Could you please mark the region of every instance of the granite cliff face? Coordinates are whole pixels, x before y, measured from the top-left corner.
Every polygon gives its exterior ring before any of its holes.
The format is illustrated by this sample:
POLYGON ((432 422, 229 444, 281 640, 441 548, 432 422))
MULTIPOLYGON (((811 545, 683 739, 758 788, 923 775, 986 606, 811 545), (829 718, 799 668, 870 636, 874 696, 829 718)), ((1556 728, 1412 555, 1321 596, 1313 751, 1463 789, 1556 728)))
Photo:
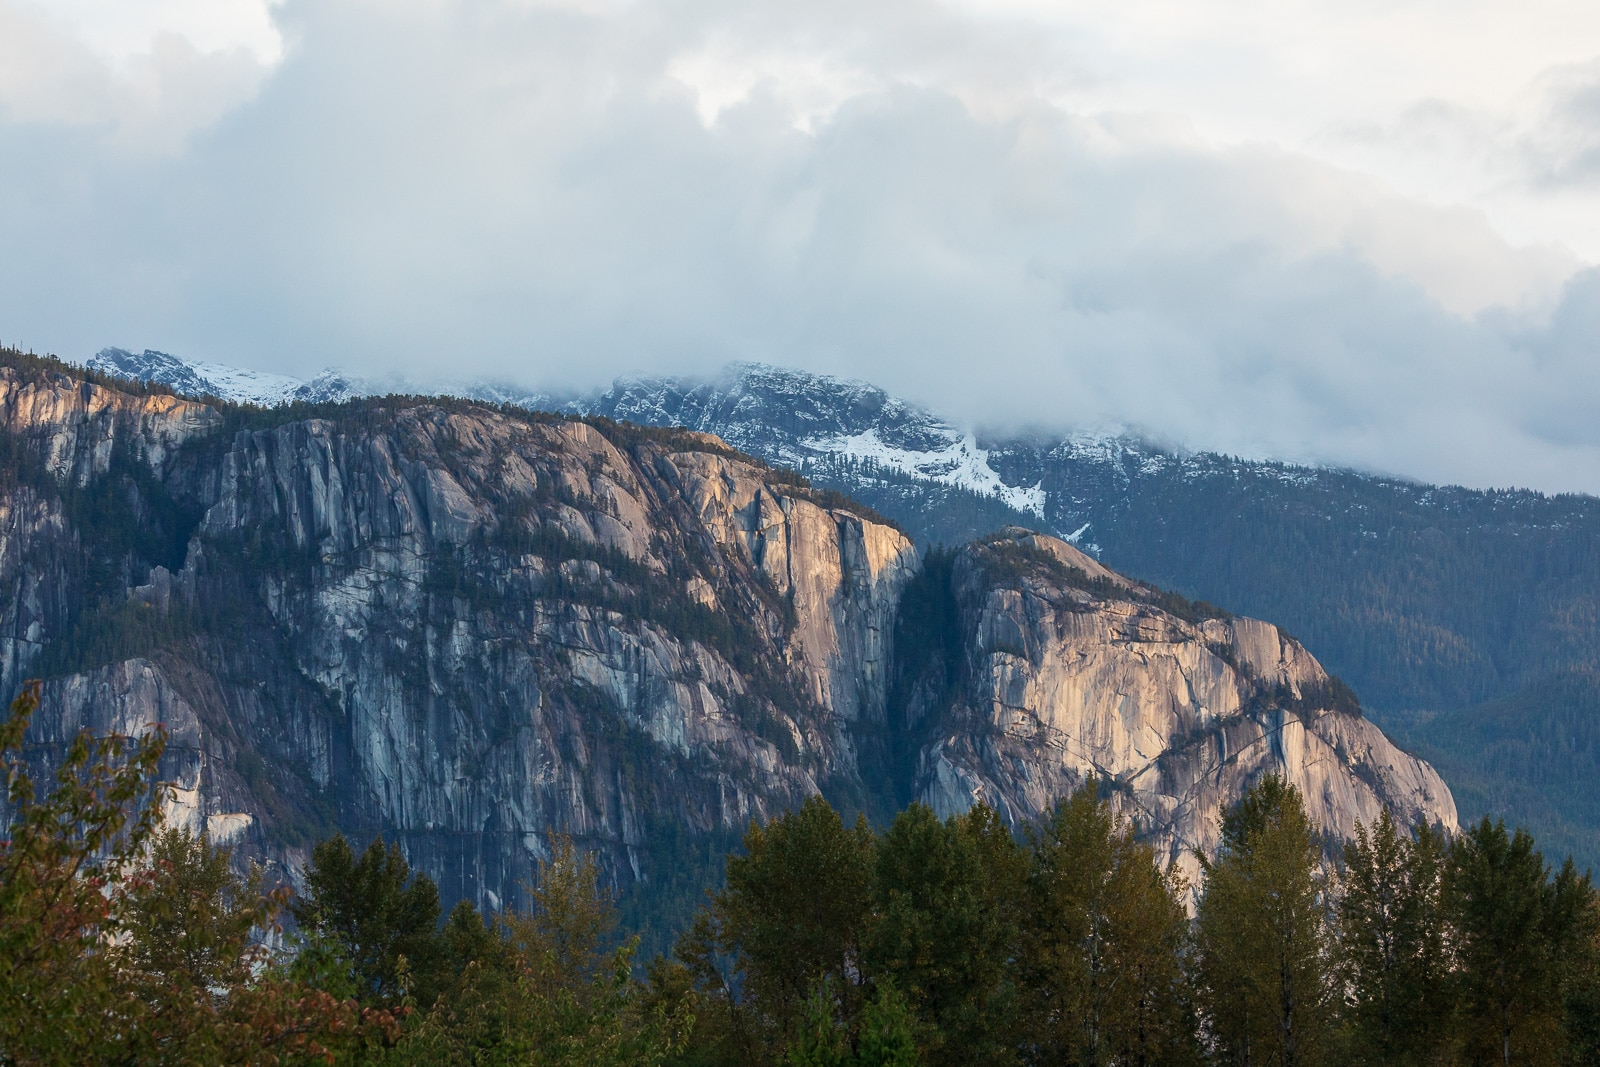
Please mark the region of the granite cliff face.
POLYGON ((360 403, 331 418, 232 417, 166 396, 138 397, 59 376, 0 371, 8 445, 23 459, 5 493, 0 549, 6 687, 34 673, 52 675, 33 735, 42 759, 80 727, 127 732, 160 720, 172 734, 164 775, 178 786, 175 815, 233 836, 256 855, 296 862, 308 842, 332 829, 397 836, 450 893, 500 901, 527 877, 553 831, 605 851, 620 882, 648 876, 652 833, 729 835, 820 790, 860 796, 856 726, 882 725, 894 611, 917 557, 904 535, 706 438, 506 414, 478 405, 360 403), (121 543, 112 533, 169 513, 190 517, 178 547, 121 543))
POLYGON ((909 718, 923 721, 917 783, 919 796, 942 814, 985 801, 1017 824, 1033 819, 1093 774, 1126 812, 1150 830, 1171 859, 1193 873, 1195 849, 1210 853, 1218 843, 1220 814, 1248 784, 1267 772, 1282 775, 1302 790, 1315 823, 1338 837, 1350 837, 1357 820, 1370 824, 1385 806, 1407 825, 1420 820, 1454 831, 1457 813, 1449 791, 1431 766, 1396 749, 1360 711, 1352 693, 1327 674, 1308 650, 1267 622, 1235 616, 1127 581, 1057 538, 1013 528, 962 549, 951 565, 949 583, 964 661, 958 682, 946 690, 924 684, 910 705, 909 718))
POLYGON ((1383 805, 1453 827, 1450 794, 1428 767, 1392 749, 1305 651, 1265 622, 1212 617, 1116 576, 1061 542, 1016 531, 924 568, 908 538, 860 507, 739 454, 709 435, 536 415, 467 402, 390 398, 278 411, 202 405, 16 361, 1 368, 0 685, 46 676, 46 700, 29 739, 42 766, 77 729, 129 731, 166 723, 173 816, 292 871, 312 841, 332 831, 396 838, 450 897, 505 903, 558 831, 603 854, 619 889, 640 881, 666 894, 702 882, 741 829, 820 791, 846 807, 881 812, 914 794, 947 812, 984 799, 1021 823, 1095 769, 1179 859, 1213 843, 1215 815, 1255 774, 1280 769, 1304 788, 1322 825, 1341 833, 1383 805), (953 604, 944 644, 911 641, 929 594, 953 604))

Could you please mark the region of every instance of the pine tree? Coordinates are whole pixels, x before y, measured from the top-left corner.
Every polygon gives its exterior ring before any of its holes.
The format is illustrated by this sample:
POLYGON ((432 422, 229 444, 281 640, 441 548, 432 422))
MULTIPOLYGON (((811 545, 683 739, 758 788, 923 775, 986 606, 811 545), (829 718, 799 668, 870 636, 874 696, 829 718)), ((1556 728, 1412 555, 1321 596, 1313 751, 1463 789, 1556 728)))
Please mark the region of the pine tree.
POLYGON ((1420 823, 1413 837, 1400 832, 1386 809, 1370 829, 1358 823, 1354 839, 1346 846, 1343 891, 1339 906, 1339 946, 1348 1001, 1346 1014, 1349 1063, 1403 1066, 1439 1063, 1452 1037, 1454 1000, 1442 894, 1446 846, 1441 834, 1420 823))
POLYGON ((1207 1035, 1219 1057, 1226 1063, 1308 1067, 1325 1062, 1335 990, 1330 971, 1327 893, 1318 869, 1322 855, 1298 790, 1278 776, 1267 776, 1246 792, 1223 819, 1221 844, 1215 860, 1202 862, 1205 880, 1195 919, 1197 977, 1207 1035))
POLYGON ((1007 964, 1015 949, 1015 914, 1024 860, 1020 849, 990 809, 981 806, 941 823, 926 805, 914 804, 900 814, 876 844, 874 856, 875 915, 866 952, 869 973, 892 980, 919 1021, 928 1063, 965 1064, 994 1061, 1016 1041, 1009 1031, 1010 984, 1007 964))
POLYGON ((913 1034, 914 1019, 905 1000, 899 993, 892 980, 885 979, 877 983, 872 999, 863 1011, 857 1050, 854 1061, 860 1067, 918 1067, 921 1061, 913 1034))
POLYGON ((1460 1030, 1465 1054, 1470 1061, 1506 1065, 1555 1063, 1561 1051, 1561 1000, 1556 951, 1566 936, 1547 865, 1524 829, 1509 835, 1503 822, 1486 817, 1452 844, 1446 884, 1446 900, 1455 934, 1459 964, 1460 1030))
POLYGON ((1092 778, 1069 798, 1061 801, 1032 839, 1027 916, 1020 948, 1026 1042, 1031 1062, 1093 1064, 1179 1062, 1192 1050, 1186 1018, 1181 955, 1188 923, 1173 880, 1160 869, 1150 848, 1136 840, 1131 827, 1117 818, 1098 794, 1098 782, 1092 778))

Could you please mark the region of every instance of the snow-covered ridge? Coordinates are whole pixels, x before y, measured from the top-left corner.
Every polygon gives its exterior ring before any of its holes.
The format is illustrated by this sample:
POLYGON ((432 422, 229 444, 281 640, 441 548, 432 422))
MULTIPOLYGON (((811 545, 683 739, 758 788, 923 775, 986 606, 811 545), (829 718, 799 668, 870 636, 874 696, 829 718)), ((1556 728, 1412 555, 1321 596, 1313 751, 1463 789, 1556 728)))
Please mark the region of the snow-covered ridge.
POLYGON ((300 401, 316 403, 342 400, 368 393, 370 389, 334 370, 328 369, 309 379, 212 363, 185 360, 160 351, 146 349, 138 354, 119 348, 105 348, 85 362, 90 370, 145 382, 155 381, 187 394, 214 396, 231 402, 272 406, 300 401))
POLYGON ((995 497, 1016 510, 1045 518, 1046 495, 1041 481, 1029 488, 1008 485, 989 463, 989 451, 978 446, 974 433, 962 435, 952 432, 948 447, 932 450, 918 450, 890 445, 883 441, 876 429, 868 429, 859 434, 807 439, 803 445, 817 452, 855 460, 866 460, 910 476, 952 485, 986 496, 995 497))
MULTIPOLYGON (((150 349, 137 354, 121 348, 106 348, 86 362, 91 369, 133 379, 158 382, 190 395, 212 395, 229 401, 272 406, 299 401, 317 403, 388 392, 432 392, 572 414, 598 414, 652 425, 678 425, 719 435, 738 447, 779 465, 803 468, 814 462, 843 461, 866 464, 934 486, 954 487, 986 497, 1046 524, 1064 519, 1052 513, 1049 494, 1036 470, 1024 478, 1000 473, 1011 464, 993 462, 996 451, 1011 451, 1004 439, 983 448, 976 434, 866 382, 757 363, 734 363, 716 378, 702 380, 667 376, 625 376, 602 393, 560 395, 535 391, 514 383, 486 380, 425 388, 397 379, 376 382, 328 370, 310 379, 184 359, 150 349)), ((1160 449, 1146 450, 1120 430, 1080 432, 1045 445, 1055 456, 1086 462, 1127 477, 1128 464, 1182 462, 1160 449)))

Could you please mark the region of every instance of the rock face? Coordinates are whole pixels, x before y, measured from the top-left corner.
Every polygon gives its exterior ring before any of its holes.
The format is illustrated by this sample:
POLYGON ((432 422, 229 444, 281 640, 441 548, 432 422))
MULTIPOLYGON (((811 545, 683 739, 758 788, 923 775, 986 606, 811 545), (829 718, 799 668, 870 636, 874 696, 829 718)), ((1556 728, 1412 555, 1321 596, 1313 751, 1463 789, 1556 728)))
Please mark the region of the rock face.
POLYGON ((619 882, 649 876, 651 839, 662 831, 727 837, 819 790, 861 794, 855 728, 881 729, 897 592, 915 571, 916 554, 905 536, 699 435, 600 429, 579 421, 508 416, 482 406, 359 404, 341 417, 226 427, 217 411, 164 396, 138 397, 56 376, 0 370, 0 398, 10 445, 38 458, 6 489, 0 551, 7 688, 34 672, 54 675, 33 735, 48 750, 82 727, 129 732, 159 720, 172 732, 165 774, 179 787, 176 815, 231 833, 260 856, 296 862, 309 842, 337 827, 355 836, 396 835, 449 894, 503 901, 527 876, 554 831, 606 852, 619 882), (118 543, 106 531, 170 513, 190 516, 175 551, 118 543), (78 482, 123 511, 108 518, 79 499, 78 482))
POLYGON ((1307 650, 1267 622, 1236 617, 1128 582, 1059 539, 1014 528, 967 547, 955 558, 949 579, 966 660, 955 690, 942 693, 925 686, 909 712, 913 719, 927 718, 917 780, 919 796, 940 813, 963 810, 978 800, 990 804, 1014 823, 1026 823, 1094 774, 1125 812, 1150 830, 1171 859, 1194 874, 1196 849, 1210 853, 1218 843, 1220 814, 1250 782, 1269 772, 1283 776, 1302 790, 1315 823, 1338 837, 1350 837, 1357 819, 1370 824, 1386 806, 1405 824, 1420 821, 1455 830, 1455 805, 1444 783, 1429 765, 1396 749, 1307 650))
POLYGON ((163 722, 172 738, 162 773, 175 786, 170 814, 292 872, 314 840, 338 828, 360 841, 382 832, 439 881, 445 896, 496 906, 513 898, 556 832, 601 852, 619 889, 640 881, 665 893, 704 884, 742 828, 820 791, 844 806, 881 812, 915 794, 945 813, 983 799, 1020 824, 1095 770, 1179 860, 1214 843, 1216 813, 1255 775, 1282 770, 1306 791, 1321 825, 1342 833, 1383 806, 1453 827, 1450 794, 1428 767, 1394 750, 1302 647, 1263 622, 1211 616, 1113 574, 1061 541, 1015 531, 924 567, 908 538, 860 507, 741 455, 710 435, 518 413, 469 402, 368 399, 307 411, 217 408, 14 361, 1 369, 0 686, 44 675, 47 697, 29 738, 42 766, 79 730, 135 732, 163 722), (953 604, 944 642, 910 641, 930 593, 953 604))

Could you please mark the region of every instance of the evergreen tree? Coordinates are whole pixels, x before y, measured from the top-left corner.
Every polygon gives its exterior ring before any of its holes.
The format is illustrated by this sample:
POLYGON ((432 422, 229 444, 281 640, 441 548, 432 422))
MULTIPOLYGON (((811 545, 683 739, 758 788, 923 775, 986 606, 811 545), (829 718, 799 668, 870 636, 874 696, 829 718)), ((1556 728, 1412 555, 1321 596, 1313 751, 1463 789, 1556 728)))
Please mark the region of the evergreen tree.
POLYGON ((855 1063, 862 1067, 917 1067, 922 1062, 913 1033, 915 1020, 905 999, 901 996, 892 980, 885 979, 877 983, 873 997, 863 1011, 855 1063))
POLYGON ((894 981, 919 1023, 922 1049, 929 1064, 1002 1063, 1017 1043, 1009 1025, 1012 996, 1008 962, 1015 952, 1016 920, 1025 857, 992 810, 982 806, 941 823, 926 805, 915 804, 901 813, 877 842, 874 858, 874 918, 867 948, 868 971, 894 981))
MULTIPOLYGON (((680 943, 679 954, 694 970, 701 988, 719 999, 735 1017, 727 1031, 732 1041, 752 1041, 772 1055, 786 1048, 797 1033, 803 1007, 818 983, 826 979, 838 1002, 837 1011, 852 1029, 858 1020, 864 978, 862 950, 872 906, 872 834, 862 816, 850 829, 821 797, 811 797, 801 807, 762 826, 752 823, 744 838, 745 854, 728 858, 726 885, 680 943), (740 974, 734 982, 717 965, 718 955, 726 957, 740 974)), ((738 1054, 748 1059, 758 1053, 748 1044, 738 1054)))
POLYGON ((334 959, 347 968, 353 992, 364 1003, 394 1005, 407 993, 424 1006, 430 1006, 444 976, 440 971, 444 959, 437 931, 441 911, 437 887, 424 873, 414 876, 398 846, 375 838, 358 859, 342 834, 317 844, 305 873, 306 892, 291 908, 313 956, 334 959))
POLYGON ((1442 895, 1446 848, 1442 835, 1421 823, 1412 837, 1400 832, 1387 809, 1370 829, 1357 823, 1354 840, 1347 844, 1339 918, 1340 950, 1348 1001, 1346 1014, 1349 1063, 1404 1066, 1440 1063, 1453 1033, 1454 1001, 1442 895))
POLYGON ((854 1049, 850 1043, 848 1031, 837 1014, 839 1000, 830 977, 818 982, 803 1008, 801 1021, 783 1059, 791 1067, 917 1067, 922 1062, 914 1035, 915 1020, 909 1006, 892 981, 885 978, 876 983, 873 995, 863 1009, 854 1049))
POLYGON ((599 887, 599 867, 592 853, 580 853, 567 838, 556 838, 550 859, 540 863, 537 882, 529 887, 531 907, 499 916, 499 931, 486 937, 482 921, 471 907, 454 909, 442 939, 467 963, 426 1014, 418 1015, 402 1041, 382 1056, 381 1063, 429 1065, 534 1063, 551 1067, 641 1067, 662 1063, 680 1048, 691 1020, 675 1010, 652 1010, 642 986, 631 976, 636 937, 617 943, 615 909, 610 896, 599 887))
POLYGON ((1266 776, 1250 789, 1223 818, 1221 843, 1215 860, 1201 860, 1206 880, 1195 918, 1197 992, 1202 1000, 1206 1036, 1224 1063, 1308 1067, 1325 1061, 1335 989, 1330 972, 1327 892, 1319 873, 1321 853, 1298 790, 1278 776, 1266 776))
POLYGON ((1563 1019, 1564 1063, 1574 1065, 1600 1064, 1600 898, 1587 873, 1579 877, 1570 857, 1556 877, 1554 886, 1556 926, 1563 934, 1556 950, 1558 978, 1561 988, 1563 1019))
POLYGON ((1557 954, 1576 915, 1568 899, 1576 887, 1564 886, 1560 895, 1550 881, 1548 867, 1524 829, 1509 835, 1503 823, 1486 818, 1453 842, 1446 884, 1446 899, 1456 939, 1460 1001, 1459 1030, 1467 1060, 1478 1063, 1543 1064, 1558 1062, 1562 1049, 1562 1005, 1557 954))
POLYGON ((1135 839, 1133 828, 1115 816, 1093 777, 1070 797, 1062 800, 1032 839, 1027 916, 1020 946, 1027 1059, 1040 1063, 1133 1064, 1182 1061, 1191 1050, 1180 958, 1188 924, 1173 881, 1159 867, 1150 848, 1135 839))
POLYGON ((847 1067, 854 1059, 848 1048, 847 1035, 837 1017, 838 998, 830 977, 818 981, 803 1005, 800 1022, 788 1047, 785 1058, 790 1067, 847 1067))

